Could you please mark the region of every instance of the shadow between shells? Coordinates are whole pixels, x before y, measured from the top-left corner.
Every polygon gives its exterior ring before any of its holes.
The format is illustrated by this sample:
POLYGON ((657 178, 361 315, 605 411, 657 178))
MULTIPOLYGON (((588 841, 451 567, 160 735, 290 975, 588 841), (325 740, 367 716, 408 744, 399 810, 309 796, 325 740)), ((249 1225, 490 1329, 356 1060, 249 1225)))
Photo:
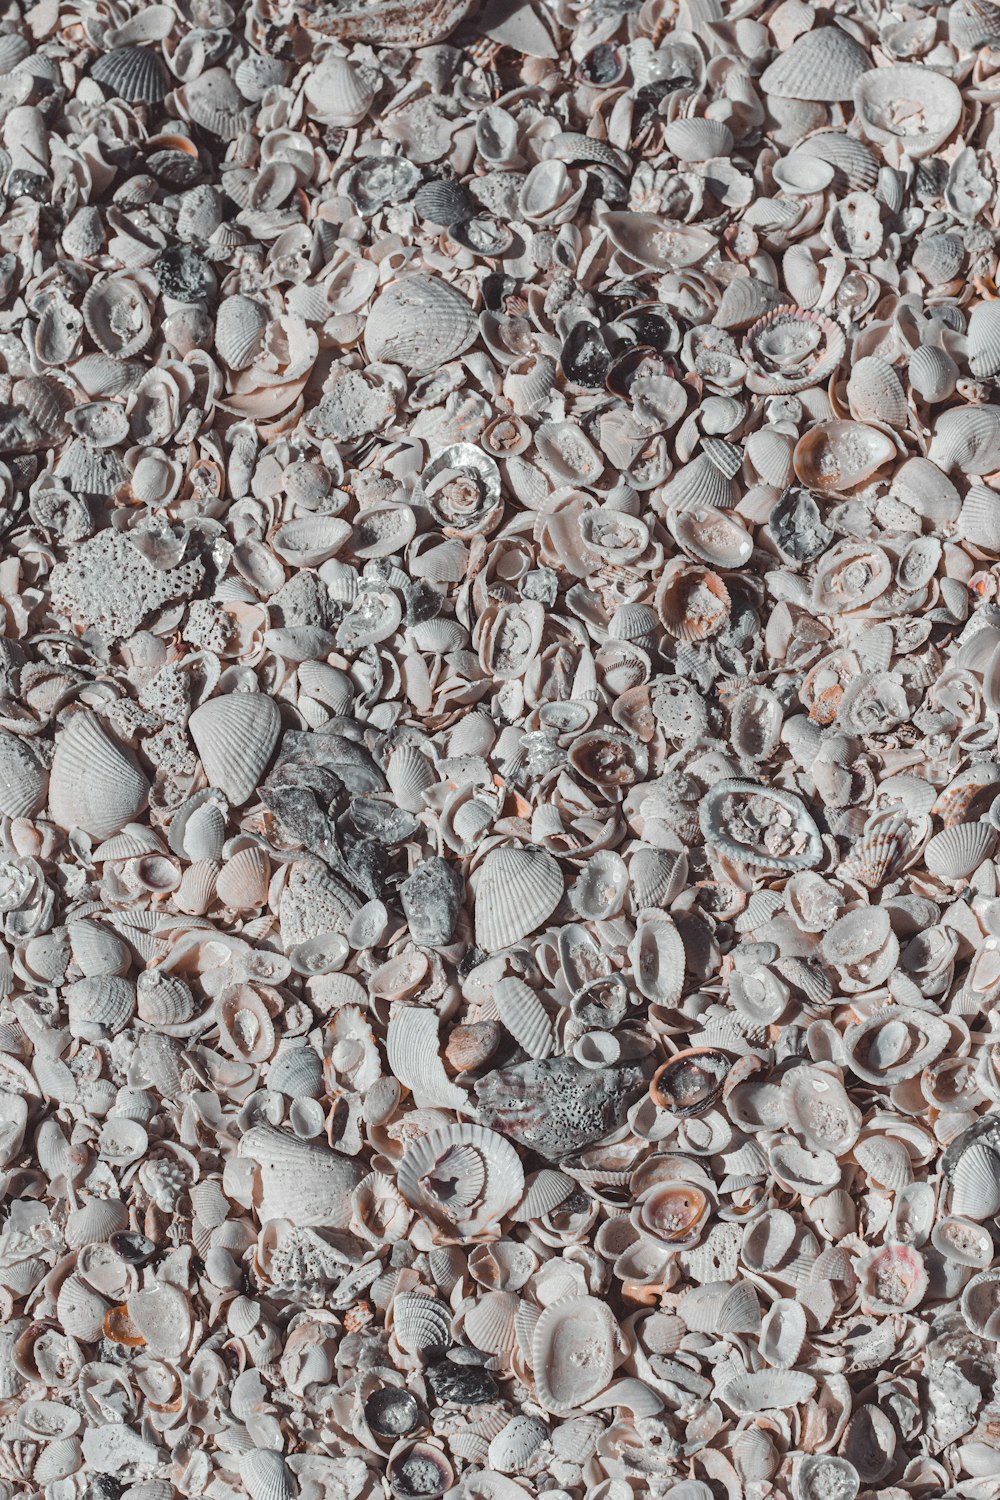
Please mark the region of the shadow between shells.
POLYGON ((1000 305, 996 285, 1000 9, 978 0, 915 6, 534 0, 300 0, 7 3, 0 21, 0 923, 0 1500, 439 1500, 996 1499, 1000 1490, 1000 1026, 1000 603, 1000 305))

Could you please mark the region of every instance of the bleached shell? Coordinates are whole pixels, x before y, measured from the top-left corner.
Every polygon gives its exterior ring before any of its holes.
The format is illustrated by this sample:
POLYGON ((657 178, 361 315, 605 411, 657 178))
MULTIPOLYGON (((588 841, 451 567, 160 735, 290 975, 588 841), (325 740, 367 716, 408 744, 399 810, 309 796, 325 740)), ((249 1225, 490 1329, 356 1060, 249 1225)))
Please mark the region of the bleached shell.
POLYGON ((650 912, 643 915, 629 950, 635 984, 645 998, 659 1005, 670 1006, 679 999, 683 985, 685 968, 685 951, 683 941, 674 922, 664 913, 650 912))
POLYGON ((543 1217, 559 1207, 574 1190, 576 1186, 572 1178, 553 1168, 544 1168, 528 1179, 524 1195, 510 1216, 516 1222, 528 1222, 543 1217))
POLYGON ((736 1375, 721 1384, 718 1390, 720 1400, 740 1415, 746 1415, 795 1407, 808 1400, 815 1390, 817 1383, 813 1376, 801 1371, 778 1371, 768 1370, 736 1375))
POLYGON ((621 909, 628 887, 628 871, 622 858, 615 851, 599 850, 589 859, 580 872, 570 894, 570 900, 575 912, 585 921, 605 920, 617 915, 621 909))
POLYGON ((748 370, 748 387, 758 393, 792 393, 822 383, 840 364, 846 349, 846 338, 839 324, 804 309, 785 306, 768 313, 748 330, 741 351, 748 370))
POLYGON ((685 644, 704 640, 716 634, 724 627, 731 608, 731 597, 722 577, 714 571, 701 566, 676 560, 664 569, 658 583, 655 597, 658 614, 664 627, 670 635, 685 644))
POLYGON ((678 511, 708 507, 728 508, 732 505, 735 491, 732 481, 706 453, 701 453, 689 463, 677 470, 659 491, 659 498, 663 507, 678 511))
POLYGON ((280 730, 280 716, 276 703, 268 695, 257 693, 234 693, 206 700, 190 717, 188 726, 210 785, 221 790, 233 805, 241 806, 253 796, 276 746, 280 730))
POLYGON ((987 822, 958 824, 944 829, 930 840, 924 851, 924 860, 929 871, 948 880, 966 879, 993 853, 997 843, 997 831, 987 822))
POLYGON ((860 1263, 858 1272, 862 1295, 862 1308, 884 1313, 909 1311, 919 1305, 928 1288, 928 1277, 922 1256, 913 1246, 889 1243, 872 1249, 860 1263))
POLYGON ((344 1155, 312 1142, 303 1141, 270 1125, 254 1125, 240 1140, 237 1154, 250 1159, 258 1165, 260 1192, 259 1211, 261 1219, 287 1219, 306 1227, 317 1225, 346 1226, 351 1216, 351 1194, 365 1174, 361 1164, 344 1155))
POLYGON ((795 1365, 804 1344, 807 1330, 806 1314, 801 1304, 789 1298, 783 1298, 772 1304, 762 1323, 758 1345, 761 1356, 770 1366, 779 1369, 788 1369, 795 1365))
POLYGON ((262 1448, 255 1448, 243 1453, 239 1460, 240 1477, 251 1500, 292 1500, 298 1489, 295 1479, 282 1454, 277 1450, 262 1448))
POLYGON ((955 392, 960 372, 955 361, 945 349, 922 344, 912 354, 906 371, 910 385, 924 401, 933 403, 948 400, 955 392))
POLYGON ((938 1220, 931 1233, 931 1242, 934 1248, 949 1261, 981 1271, 989 1268, 994 1256, 994 1247, 992 1238, 986 1226, 975 1222, 970 1218, 949 1215, 938 1220))
POLYGON ((949 1034, 947 1025, 942 1018, 933 1014, 898 1005, 881 1009, 859 1023, 848 1027, 844 1034, 844 1054, 851 1068, 865 1081, 885 1087, 901 1080, 914 1077, 938 1058, 948 1044, 949 1034))
POLYGON ((716 570, 730 570, 742 568, 749 562, 753 549, 753 538, 738 518, 717 508, 686 509, 668 519, 670 530, 680 545, 692 556, 716 570))
POLYGON ((365 330, 365 345, 370 359, 399 364, 410 373, 428 373, 463 352, 476 336, 477 324, 471 308, 459 291, 441 279, 415 272, 389 284, 370 308, 365 330))
POLYGON ((979 378, 991 377, 1000 373, 1000 304, 993 302, 980 302, 973 308, 970 315, 966 333, 969 365, 973 375, 979 378))
POLYGON ((729 155, 733 145, 733 134, 724 122, 707 118, 678 118, 667 125, 664 135, 665 144, 670 152, 682 163, 698 163, 729 155))
POLYGON ((930 67, 912 64, 869 70, 858 79, 853 92, 856 119, 866 139, 881 146, 898 143, 912 160, 932 154, 946 141, 959 123, 963 108, 961 92, 953 81, 930 67))
POLYGON ((555 1037, 552 1022, 536 993, 520 979, 510 977, 501 980, 493 989, 493 999, 501 1021, 507 1030, 530 1057, 543 1058, 550 1056, 555 1048, 555 1037))
POLYGON ((789 1122, 813 1150, 828 1150, 839 1157, 855 1145, 862 1122, 862 1112, 853 1104, 839 1079, 820 1068, 801 1066, 790 1070, 782 1079, 781 1086, 787 1102, 789 1122))
POLYGON ((217 899, 234 910, 240 911, 258 908, 265 903, 270 879, 270 863, 264 850, 254 843, 236 852, 221 866, 216 881, 216 893, 217 899))
POLYGON ((674 271, 697 264, 714 249, 714 238, 701 226, 676 222, 650 214, 630 212, 611 212, 603 215, 601 222, 613 244, 630 260, 650 269, 662 272, 674 271))
POLYGON ((89 1199, 78 1208, 71 1211, 66 1220, 66 1240, 70 1248, 78 1250, 86 1246, 108 1243, 112 1235, 124 1229, 128 1223, 128 1212, 123 1202, 117 1198, 94 1198, 89 1199))
POLYGON ((854 1149, 855 1159, 875 1186, 895 1192, 913 1182, 913 1170, 910 1156, 903 1142, 888 1136, 872 1136, 858 1142, 854 1149))
POLYGON ((400 1347, 409 1353, 420 1354, 428 1359, 435 1351, 442 1352, 451 1344, 452 1316, 449 1307, 436 1299, 418 1292, 401 1293, 393 1302, 393 1332, 400 1347))
POLYGON ((951 1191, 950 1206, 952 1214, 982 1222, 1000 1213, 1000 1156, 982 1141, 974 1141, 960 1156, 951 1175, 951 1191))
POLYGON ((520 1301, 512 1292, 492 1291, 480 1297, 474 1302, 465 1315, 464 1328, 465 1336, 479 1349, 485 1352, 502 1356, 507 1354, 515 1347, 517 1339, 515 1323, 520 1301))
POLYGON ((475 923, 477 944, 488 953, 498 952, 515 944, 542 925, 555 910, 563 896, 564 885, 562 872, 557 861, 545 851, 536 847, 507 845, 490 851, 477 872, 475 884, 475 923))
POLYGON ((854 489, 868 480, 896 456, 896 448, 891 439, 876 428, 861 423, 835 420, 818 424, 807 431, 799 440, 794 450, 793 461, 795 472, 801 483, 822 494, 838 494, 854 489))
POLYGON ((796 1225, 791 1215, 783 1210, 771 1210, 763 1213, 744 1229, 741 1253, 745 1264, 753 1271, 765 1272, 779 1266, 791 1249, 795 1237, 796 1225))
POLYGON ((331 126, 349 128, 360 123, 368 113, 377 94, 380 80, 373 69, 361 67, 347 58, 329 51, 307 72, 304 93, 312 116, 331 126))
POLYGON ((396 1183, 410 1205, 417 1208, 442 1228, 461 1239, 471 1237, 489 1230, 519 1201, 524 1189, 523 1170, 516 1150, 505 1138, 479 1125, 457 1124, 434 1129, 410 1145, 399 1166, 396 1183), (453 1155, 458 1162, 477 1160, 483 1175, 483 1186, 469 1185, 470 1202, 453 1204, 435 1190, 435 1172, 439 1169, 448 1170, 446 1163, 453 1155))
POLYGON ((905 391, 893 366, 880 357, 869 356, 853 362, 847 385, 847 395, 852 416, 859 422, 884 424, 894 427, 905 426, 908 414, 905 391))
POLYGON ((0 731, 0 814, 13 818, 30 817, 44 805, 49 775, 27 741, 5 731, 0 731))
POLYGON ((80 828, 97 838, 107 838, 135 819, 146 806, 149 784, 133 753, 118 741, 94 713, 84 711, 74 713, 56 737, 54 755, 49 780, 49 814, 55 823, 66 829, 80 828))
POLYGON ((629 873, 634 905, 637 910, 659 907, 668 908, 684 886, 687 874, 687 856, 682 852, 642 847, 634 852, 629 861, 629 873))
POLYGON ((125 275, 113 275, 91 286, 83 301, 82 312, 87 331, 105 354, 124 360, 141 352, 152 338, 153 326, 147 301, 136 284, 125 275))
POLYGON ((726 779, 718 782, 703 796, 699 808, 700 825, 707 844, 753 867, 786 871, 815 868, 822 856, 822 843, 818 828, 802 802, 792 794, 751 781, 726 779), (769 825, 774 832, 769 843, 739 835, 740 822, 733 821, 738 812, 740 802, 747 799, 763 813, 769 811, 769 825), (774 848, 774 835, 778 835, 778 846, 774 848))
POLYGON ((799 152, 830 163, 834 168, 838 179, 846 189, 868 191, 875 188, 879 173, 879 161, 871 149, 855 136, 836 130, 821 130, 801 141, 795 149, 799 152))
POLYGON ((927 454, 929 460, 947 473, 957 469, 971 475, 991 474, 1000 467, 1000 407, 983 405, 979 406, 960 406, 947 409, 937 417, 927 454))
POLYGON ((72 1338, 92 1341, 102 1337, 104 1330, 104 1318, 110 1304, 75 1273, 71 1273, 63 1282, 56 1299, 56 1314, 62 1332, 72 1338))
POLYGON ((794 1487, 795 1500, 854 1500, 860 1487, 860 1477, 855 1467, 848 1459, 827 1453, 819 1454, 807 1454, 800 1459, 795 1472, 794 1487))
POLYGON ((761 1326, 760 1306, 755 1288, 750 1281, 744 1280, 734 1286, 724 1282, 708 1282, 685 1293, 677 1308, 678 1315, 689 1330, 695 1332, 713 1333, 725 1337, 736 1334, 757 1334, 761 1326))
POLYGON ((239 371, 249 368, 260 350, 265 330, 269 321, 267 309, 259 302, 240 293, 225 298, 219 304, 216 315, 215 332, 215 345, 219 354, 230 369, 239 371))
POLYGON ((68 986, 64 992, 71 1035, 92 1041, 107 1038, 123 1030, 135 1012, 136 998, 135 987, 129 979, 106 974, 78 980, 68 986))
POLYGON ((560 1415, 567 1415, 601 1393, 609 1383, 614 1371, 619 1330, 612 1313, 604 1302, 592 1296, 575 1296, 546 1307, 539 1318, 532 1339, 532 1365, 537 1399, 544 1410, 560 1415))
POLYGON ((488 1450, 488 1461, 491 1467, 503 1474, 518 1473, 523 1471, 539 1448, 548 1438, 548 1428, 538 1418, 522 1414, 514 1416, 492 1440, 488 1450))
POLYGON ((959 234, 946 232, 923 236, 914 250, 912 260, 914 266, 931 286, 938 286, 951 281, 957 276, 965 260, 966 246, 959 234))
POLYGON ((856 85, 871 67, 870 59, 859 43, 839 27, 826 26, 804 33, 761 74, 760 87, 765 94, 792 100, 832 102, 850 100, 856 85))
POLYGON ((961 1303, 962 1314, 971 1331, 995 1342, 1000 1341, 1000 1268, 991 1268, 974 1276, 967 1284, 962 1294, 961 1303))

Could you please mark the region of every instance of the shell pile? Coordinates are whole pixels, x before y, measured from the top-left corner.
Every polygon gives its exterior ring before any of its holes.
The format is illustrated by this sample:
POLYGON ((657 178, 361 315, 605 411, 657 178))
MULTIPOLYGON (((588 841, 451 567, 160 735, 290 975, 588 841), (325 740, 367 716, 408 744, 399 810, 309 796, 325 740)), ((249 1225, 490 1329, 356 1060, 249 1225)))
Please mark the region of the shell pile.
POLYGON ((787 0, 6 0, 0 27, 0 1500, 634 1500, 1000 1499, 1000 209, 1000 7, 980 1, 823 7, 787 0))

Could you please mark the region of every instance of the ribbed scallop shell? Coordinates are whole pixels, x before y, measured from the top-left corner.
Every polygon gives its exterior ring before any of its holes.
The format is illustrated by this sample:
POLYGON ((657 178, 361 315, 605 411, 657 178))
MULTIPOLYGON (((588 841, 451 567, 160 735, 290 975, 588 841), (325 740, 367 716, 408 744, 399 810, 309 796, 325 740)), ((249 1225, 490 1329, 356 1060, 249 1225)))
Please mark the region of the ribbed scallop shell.
POLYGON ((218 874, 216 885, 216 894, 219 901, 236 911, 241 911, 259 908, 266 901, 270 876, 270 863, 264 850, 255 844, 239 850, 224 863, 218 874))
POLYGON ((227 297, 220 302, 216 315, 215 334, 215 345, 218 353, 229 368, 237 371, 246 369, 252 364, 260 349, 263 335, 269 321, 267 309, 254 299, 240 294, 227 297))
POLYGON ((165 67, 159 55, 151 49, 143 46, 119 46, 111 49, 96 60, 91 69, 91 76, 106 87, 115 96, 130 102, 154 105, 161 103, 169 91, 170 83, 165 67))
POLYGON ((969 876, 991 855, 997 844, 997 831, 987 822, 957 824, 945 829, 930 840, 924 851, 924 860, 929 871, 948 880, 958 880, 969 876))
POLYGON ((869 191, 875 188, 879 174, 879 161, 870 148, 854 136, 835 130, 824 130, 806 138, 796 148, 799 152, 828 162, 836 169, 835 186, 855 191, 869 191))
POLYGON ((728 619, 731 603, 729 592, 721 577, 710 569, 677 561, 668 565, 661 575, 655 597, 660 619, 669 635, 686 644, 704 640, 720 631, 728 619))
POLYGON ((1000 406, 954 406, 936 416, 927 458, 948 474, 956 468, 965 474, 988 475, 1000 468, 1000 406))
POLYGON ((493 989, 493 998, 501 1022, 522 1048, 533 1058, 544 1058, 551 1055, 556 1044, 552 1022, 536 993, 520 979, 509 977, 500 981, 493 989))
POLYGON ((414 273, 401 278, 387 287, 371 306, 365 328, 365 346, 370 360, 398 364, 412 374, 427 373, 462 353, 476 337, 477 323, 471 307, 459 291, 441 279, 422 273, 414 273))
MULTIPOLYGON (((715 783, 702 798, 699 809, 699 819, 706 844, 754 868, 792 871, 814 868, 822 857, 823 847, 818 828, 803 803, 795 795, 753 781, 724 779, 715 783), (782 852, 778 853, 775 848, 746 840, 729 825, 734 821, 731 803, 749 799, 756 807, 755 822, 759 821, 770 802, 773 809, 772 815, 785 829, 782 852)), ((736 829, 741 826, 737 816, 736 829)))
POLYGON ((947 401, 954 393, 959 375, 958 365, 946 349, 922 344, 913 353, 909 361, 907 373, 910 385, 918 396, 929 402, 947 401))
POLYGON ((544 1168, 529 1178, 523 1196, 511 1213, 511 1218, 516 1222, 529 1222, 550 1213, 576 1191, 576 1184, 568 1175, 553 1168, 544 1168))
POLYGON ((859 43, 837 26, 818 27, 799 37, 765 70, 760 79, 761 92, 780 98, 805 101, 837 102, 851 99, 857 82, 871 68, 871 60, 859 43))
POLYGON ((992 552, 1000 552, 1000 495, 984 484, 973 484, 966 493, 958 522, 958 534, 971 544, 992 552))
POLYGON ((404 1351, 429 1358, 433 1351, 443 1352, 452 1342, 452 1314, 447 1305, 430 1296, 415 1292, 401 1293, 393 1302, 393 1331, 397 1342, 404 1351))
POLYGON ((775 394, 793 393, 822 383, 839 365, 846 349, 846 338, 839 325, 817 314, 793 307, 782 307, 766 315, 750 328, 743 343, 742 356, 748 367, 748 388, 760 393, 775 394))
POLYGON ((294 1476, 281 1453, 275 1449, 255 1448, 243 1453, 238 1462, 240 1477, 248 1495, 254 1500, 292 1500, 298 1489, 294 1476))
POLYGON ((865 832, 852 849, 849 857, 841 867, 842 871, 871 890, 876 890, 888 880, 909 851, 912 841, 912 831, 909 824, 902 818, 879 818, 865 832))
POLYGON ((351 1215, 351 1194, 364 1175, 364 1167, 353 1159, 314 1142, 301 1140, 270 1125, 254 1125, 239 1141, 238 1155, 257 1162, 259 1185, 254 1197, 261 1220, 275 1218, 289 1219, 301 1226, 321 1225, 343 1227, 349 1223, 351 1215))
POLYGON ((96 715, 88 711, 76 712, 56 737, 55 750, 49 781, 49 813, 55 823, 65 829, 81 828, 96 838, 106 838, 137 817, 146 806, 149 784, 133 753, 114 738, 96 715))
POLYGON ((967 247, 959 234, 946 232, 929 235, 921 239, 913 252, 912 264, 933 288, 951 281, 959 274, 965 259, 967 247))
POLYGON ((44 805, 49 774, 38 760, 29 743, 5 731, 0 731, 0 814, 13 818, 29 817, 44 805))
POLYGON ((971 310, 967 330, 967 345, 969 366, 976 379, 992 377, 1000 373, 1000 303, 987 301, 979 303, 971 310))
POLYGON ((210 785, 222 791, 234 806, 241 806, 252 797, 277 744, 280 731, 280 713, 273 699, 261 693, 233 693, 207 700, 189 718, 188 727, 203 764, 210 785))
POLYGON ((975 1141, 960 1155, 951 1175, 950 1207, 952 1214, 979 1222, 993 1218, 1000 1210, 1000 1156, 983 1141, 975 1141))
POLYGON ((429 757, 417 745, 402 745, 392 752, 386 768, 386 778, 398 806, 412 813, 422 812, 426 805, 422 794, 437 783, 438 778, 429 757))
POLYGON ((679 511, 707 507, 728 509, 732 506, 736 491, 731 477, 724 473, 708 454, 703 452, 676 472, 658 492, 657 505, 679 511))
POLYGON ((362 67, 343 56, 329 52, 307 70, 304 92, 312 116, 333 127, 350 128, 359 124, 369 112, 380 85, 379 75, 372 69, 362 67))
POLYGON ((510 1292, 493 1291, 479 1297, 465 1315, 464 1330, 465 1336, 479 1349, 487 1353, 504 1356, 516 1346, 515 1320, 520 1300, 510 1292))
POLYGON ((178 975, 166 974, 157 969, 147 969, 139 975, 137 983, 138 1013, 140 1019, 155 1027, 182 1024, 191 1019, 195 1011, 194 997, 190 988, 178 975))
POLYGON ((910 1156, 903 1142, 888 1136, 873 1136, 857 1142, 854 1148, 854 1157, 872 1183, 880 1188, 894 1192, 906 1186, 913 1181, 913 1170, 910 1156))
POLYGON ((638 910, 653 907, 668 907, 684 887, 687 876, 687 855, 681 851, 640 848, 629 859, 629 874, 632 887, 634 907, 638 910))
POLYGON ((906 395, 896 370, 887 360, 870 355, 852 363, 846 390, 852 416, 860 422, 885 424, 895 428, 905 427, 908 415, 906 395))
POLYGON ((678 118, 668 124, 664 132, 664 140, 668 150, 682 163, 699 163, 730 155, 733 145, 733 135, 728 126, 722 121, 706 118, 678 118))
POLYGON ((510 845, 493 849, 485 857, 475 879, 475 927, 477 944, 488 953, 498 952, 515 944, 542 925, 554 912, 563 895, 564 883, 560 865, 550 854, 539 848, 510 845))
POLYGON ((437 1128, 422 1136, 408 1148, 397 1170, 397 1184, 407 1202, 460 1241, 490 1229, 520 1200, 524 1187, 523 1170, 516 1149, 503 1136, 476 1124, 456 1124, 437 1128), (458 1187, 457 1201, 453 1202, 456 1182, 458 1187))
POLYGON ((223 140, 233 140, 246 129, 252 116, 228 71, 221 67, 212 67, 184 85, 180 92, 185 107, 192 121, 223 140))

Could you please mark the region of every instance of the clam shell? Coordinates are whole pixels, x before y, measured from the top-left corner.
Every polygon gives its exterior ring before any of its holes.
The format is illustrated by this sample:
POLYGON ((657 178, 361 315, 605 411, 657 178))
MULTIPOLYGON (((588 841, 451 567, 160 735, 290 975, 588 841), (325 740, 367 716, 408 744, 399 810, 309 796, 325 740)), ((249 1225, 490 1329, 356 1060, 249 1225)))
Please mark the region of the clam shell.
POLYGON ((142 46, 118 46, 110 49, 97 59, 91 69, 91 76, 106 87, 113 96, 135 103, 154 105, 161 103, 169 90, 169 80, 161 58, 152 49, 142 46))
POLYGON ((505 846, 491 850, 486 856, 475 878, 475 927, 477 944, 488 953, 501 951, 520 941, 543 924, 554 911, 562 898, 564 887, 562 872, 556 860, 543 850, 535 847, 505 846))
POLYGON ((56 824, 66 829, 81 828, 96 838, 107 838, 137 817, 146 806, 149 784, 133 753, 114 738, 95 714, 84 710, 74 714, 57 736, 49 781, 49 814, 56 824))
POLYGON ((790 871, 813 868, 822 858, 822 844, 819 831, 803 804, 794 795, 751 781, 725 779, 715 784, 703 797, 699 809, 699 820, 706 843, 735 859, 757 868, 790 871), (752 813, 748 822, 739 811, 745 803, 752 813))
POLYGON ((797 1361, 804 1344, 807 1330, 806 1315, 801 1304, 791 1299, 783 1298, 773 1303, 762 1323, 758 1345, 761 1356, 769 1366, 779 1369, 790 1369, 797 1361))
POLYGON ((867 53, 847 32, 833 26, 817 28, 802 35, 765 70, 760 79, 760 87, 765 94, 785 99, 830 102, 851 100, 858 82, 870 71, 871 63, 867 53))
POLYGON ((28 742, 4 731, 0 731, 0 814, 13 818, 30 817, 44 805, 49 776, 28 742))
POLYGON ((286 1219, 303 1226, 323 1225, 346 1226, 351 1216, 351 1194, 364 1175, 363 1166, 348 1157, 317 1144, 301 1140, 270 1125, 254 1125, 239 1140, 238 1154, 251 1160, 257 1167, 256 1199, 261 1219, 286 1219))
POLYGON ((682 163, 698 163, 729 155, 734 141, 731 130, 724 122, 706 118, 679 118, 668 124, 664 133, 665 144, 670 152, 682 163))
POLYGON ((239 371, 250 368, 260 351, 265 330, 269 322, 267 310, 262 304, 249 297, 240 294, 227 297, 220 302, 216 313, 215 332, 215 348, 230 369, 239 371))
POLYGON ((535 992, 521 980, 511 977, 501 980, 493 989, 493 999, 501 1021, 520 1046, 533 1058, 549 1057, 555 1048, 555 1036, 551 1020, 535 992))
POLYGON ((844 1035, 844 1051, 851 1068, 865 1081, 884 1086, 916 1076, 939 1057, 948 1043, 948 1027, 940 1017, 901 1006, 891 1006, 879 1010, 865 1020, 848 1027, 844 1035))
POLYGON ((476 337, 477 325, 472 310, 459 291, 443 280, 421 273, 414 273, 390 284, 380 295, 370 309, 365 330, 365 343, 369 359, 399 364, 407 371, 417 374, 428 373, 463 352, 476 337))
POLYGON ((812 312, 785 306, 768 313, 750 328, 744 341, 742 352, 748 371, 748 387, 756 392, 767 394, 796 392, 821 383, 838 367, 846 351, 846 337, 837 324, 812 312))
POLYGON ((864 423, 884 424, 896 428, 905 426, 908 416, 906 395, 898 375, 890 363, 880 357, 870 356, 853 362, 847 385, 847 395, 851 413, 855 420, 864 423))
POLYGON ((981 378, 991 377, 1000 373, 1000 306, 992 302, 981 302, 974 307, 970 315, 966 334, 969 366, 974 376, 981 378))
POLYGON ((89 334, 104 353, 123 361, 141 352, 154 334, 151 316, 146 300, 134 282, 127 275, 114 275, 92 285, 84 298, 82 306, 83 319, 89 334))
POLYGON ((1000 407, 986 406, 961 406, 948 409, 938 416, 927 454, 928 459, 947 474, 956 469, 967 475, 992 474, 1000 465, 1000 407))
POLYGON ((253 796, 277 744, 280 731, 280 715, 274 699, 259 693, 233 693, 207 700, 191 715, 188 726, 210 785, 219 789, 234 806, 241 806, 253 796))
POLYGON ((795 472, 801 483, 822 494, 839 494, 853 489, 869 480, 897 454, 891 439, 877 429, 858 422, 831 421, 817 424, 804 434, 795 447, 793 458, 795 472))
POLYGON ((531 1348, 531 1360, 537 1398, 544 1411, 567 1415, 601 1393, 610 1382, 614 1370, 620 1333, 612 1313, 604 1302, 589 1296, 575 1296, 545 1308, 535 1326, 531 1348))
POLYGON ((883 147, 896 144, 912 159, 919 159, 936 151, 954 131, 962 115, 962 95, 954 82, 931 68, 911 63, 869 70, 857 79, 853 92, 856 119, 866 139, 883 147))

